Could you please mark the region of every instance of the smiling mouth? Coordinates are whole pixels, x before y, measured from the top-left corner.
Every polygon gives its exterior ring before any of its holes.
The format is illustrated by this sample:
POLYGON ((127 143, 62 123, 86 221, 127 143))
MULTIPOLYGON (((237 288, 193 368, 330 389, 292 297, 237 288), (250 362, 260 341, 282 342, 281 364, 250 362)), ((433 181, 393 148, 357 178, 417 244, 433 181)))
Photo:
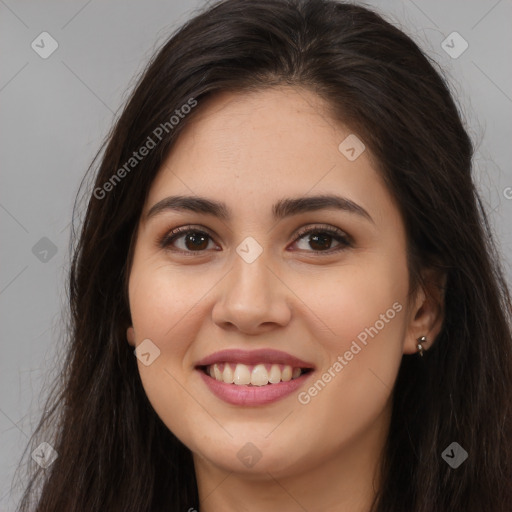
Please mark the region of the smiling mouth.
POLYGON ((297 379, 304 374, 314 370, 311 368, 292 367, 291 365, 262 363, 254 365, 247 365, 240 363, 235 363, 223 362, 197 367, 204 373, 217 381, 227 384, 232 384, 240 386, 256 386, 258 387, 286 382, 297 379))

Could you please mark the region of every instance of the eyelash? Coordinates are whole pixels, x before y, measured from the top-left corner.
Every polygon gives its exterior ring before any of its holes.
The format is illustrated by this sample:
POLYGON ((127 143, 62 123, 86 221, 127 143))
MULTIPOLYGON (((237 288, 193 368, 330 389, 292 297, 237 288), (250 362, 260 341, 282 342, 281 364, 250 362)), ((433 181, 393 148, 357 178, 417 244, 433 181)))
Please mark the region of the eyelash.
MULTIPOLYGON (((297 233, 293 243, 298 241, 307 235, 313 233, 327 234, 332 236, 336 241, 340 242, 341 246, 337 248, 323 251, 307 251, 319 256, 324 255, 331 255, 342 251, 353 246, 352 239, 340 229, 327 226, 318 225, 306 228, 301 228, 297 233)), ((170 248, 171 244, 182 236, 191 232, 199 234, 203 234, 213 239, 212 235, 203 228, 199 229, 192 226, 182 226, 167 233, 159 240, 158 244, 160 248, 193 256, 196 253, 206 252, 204 250, 198 251, 175 249, 170 248)))

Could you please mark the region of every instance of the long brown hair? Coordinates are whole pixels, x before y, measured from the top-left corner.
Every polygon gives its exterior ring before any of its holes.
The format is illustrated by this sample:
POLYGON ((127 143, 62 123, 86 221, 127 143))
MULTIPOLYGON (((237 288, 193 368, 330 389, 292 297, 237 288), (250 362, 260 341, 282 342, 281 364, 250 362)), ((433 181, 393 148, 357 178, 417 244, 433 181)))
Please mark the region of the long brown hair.
POLYGON ((220 91, 256 91, 283 84, 309 89, 327 101, 334 117, 359 134, 370 150, 402 214, 408 238, 409 270, 413 289, 420 284, 420 268, 431 267, 446 272, 445 317, 441 333, 425 357, 404 356, 394 390, 393 411, 382 471, 383 484, 374 504, 373 512, 507 512, 512 502, 512 354, 511 300, 487 219, 472 178, 473 146, 441 72, 408 36, 368 8, 329 0, 225 0, 203 10, 176 32, 149 63, 118 120, 90 168, 101 158, 93 189, 83 192, 88 204, 79 237, 72 230, 72 262, 69 277, 70 322, 61 373, 47 401, 44 414, 32 438, 31 450, 46 440, 59 455, 45 470, 29 459, 31 475, 18 511, 54 512, 105 511, 141 512, 182 511, 200 507, 191 453, 161 421, 149 403, 141 383, 135 357, 126 340, 126 328, 131 324, 126 286, 135 229, 151 183, 182 129, 193 119, 203 100, 220 91), (470 457, 455 470, 440 456, 453 441, 460 444, 470 457), (125 165, 150 137, 156 144, 145 157, 125 165), (192 99, 198 104, 175 124, 168 120, 192 99), (154 132, 161 124, 167 127, 157 138, 154 132), (31 506, 37 483, 41 491, 31 506))

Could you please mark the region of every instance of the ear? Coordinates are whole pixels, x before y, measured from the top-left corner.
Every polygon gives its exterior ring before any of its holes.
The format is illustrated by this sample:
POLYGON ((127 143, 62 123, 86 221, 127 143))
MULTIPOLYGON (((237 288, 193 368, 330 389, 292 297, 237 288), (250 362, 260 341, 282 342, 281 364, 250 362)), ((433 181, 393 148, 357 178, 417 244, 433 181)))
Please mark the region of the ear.
POLYGON ((127 328, 126 335, 128 342, 131 346, 135 347, 135 335, 134 328, 131 326, 127 328))
POLYGON ((444 315, 445 301, 444 301, 447 277, 445 273, 435 269, 430 268, 423 270, 422 275, 424 284, 419 287, 410 307, 408 325, 406 329, 405 339, 403 351, 404 354, 413 354, 418 352, 417 343, 417 339, 422 336, 426 336, 426 341, 422 345, 425 351, 431 348, 441 330, 444 319, 444 315))

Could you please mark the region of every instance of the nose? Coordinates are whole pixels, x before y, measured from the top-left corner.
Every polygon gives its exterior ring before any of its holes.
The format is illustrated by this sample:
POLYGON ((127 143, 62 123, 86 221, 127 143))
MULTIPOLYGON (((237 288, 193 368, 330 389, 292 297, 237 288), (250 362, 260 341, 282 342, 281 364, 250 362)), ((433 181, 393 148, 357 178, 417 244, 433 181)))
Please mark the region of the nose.
POLYGON ((212 311, 212 319, 219 326, 224 329, 238 330, 246 334, 254 335, 287 325, 291 317, 291 310, 290 303, 291 293, 289 289, 270 267, 264 253, 250 264, 237 256, 231 269, 217 288, 218 297, 212 311))

